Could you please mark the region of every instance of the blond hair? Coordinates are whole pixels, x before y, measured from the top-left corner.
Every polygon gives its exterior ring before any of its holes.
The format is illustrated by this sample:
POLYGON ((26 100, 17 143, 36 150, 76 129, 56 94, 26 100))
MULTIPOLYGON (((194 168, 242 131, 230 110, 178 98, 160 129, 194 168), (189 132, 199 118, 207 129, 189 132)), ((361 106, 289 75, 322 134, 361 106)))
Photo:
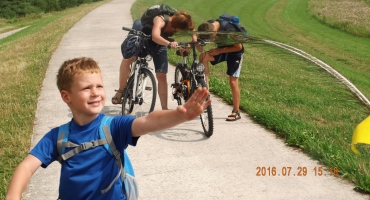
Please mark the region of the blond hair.
POLYGON ((79 57, 81 58, 76 58, 68 60, 65 61, 61 66, 58 71, 57 78, 57 86, 60 92, 61 91, 63 90, 71 92, 70 91, 73 81, 73 78, 80 75, 86 74, 101 73, 101 71, 96 61, 95 61, 91 58, 83 57, 79 57))

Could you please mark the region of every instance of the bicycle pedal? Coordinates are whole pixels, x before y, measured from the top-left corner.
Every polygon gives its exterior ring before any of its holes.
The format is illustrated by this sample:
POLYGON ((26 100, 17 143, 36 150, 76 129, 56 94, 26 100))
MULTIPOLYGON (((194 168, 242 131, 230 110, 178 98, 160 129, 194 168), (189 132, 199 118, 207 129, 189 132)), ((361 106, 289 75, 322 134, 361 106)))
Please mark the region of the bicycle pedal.
POLYGON ((148 86, 147 87, 146 85, 145 90, 151 91, 152 89, 152 87, 148 86))

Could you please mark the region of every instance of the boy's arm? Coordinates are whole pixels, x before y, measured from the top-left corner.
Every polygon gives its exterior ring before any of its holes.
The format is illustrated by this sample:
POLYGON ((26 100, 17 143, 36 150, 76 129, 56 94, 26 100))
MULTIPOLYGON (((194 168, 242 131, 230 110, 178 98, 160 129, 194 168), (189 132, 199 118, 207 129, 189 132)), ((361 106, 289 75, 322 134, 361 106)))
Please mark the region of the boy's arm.
POLYGON ((172 127, 184 122, 191 120, 200 115, 204 110, 211 102, 211 100, 206 100, 209 94, 208 90, 205 88, 198 88, 195 92, 191 97, 184 105, 178 106, 176 110, 157 110, 152 112, 146 116, 135 119, 132 125, 132 136, 137 137, 146 134, 150 132, 154 132, 172 127))
POLYGON ((21 199, 22 193, 25 189, 29 181, 36 170, 41 166, 42 162, 34 156, 30 154, 18 165, 12 177, 8 191, 5 200, 10 200, 17 199, 17 200, 21 199))

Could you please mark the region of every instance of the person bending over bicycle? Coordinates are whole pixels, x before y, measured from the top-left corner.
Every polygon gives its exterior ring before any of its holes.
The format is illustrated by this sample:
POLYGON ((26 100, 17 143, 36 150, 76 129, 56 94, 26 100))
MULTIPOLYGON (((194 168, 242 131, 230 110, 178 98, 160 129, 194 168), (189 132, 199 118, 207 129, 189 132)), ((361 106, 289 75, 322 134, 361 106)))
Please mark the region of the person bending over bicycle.
POLYGON ((227 117, 225 121, 235 121, 241 118, 239 111, 240 99, 240 91, 238 81, 238 79, 242 65, 244 50, 242 43, 239 43, 231 45, 226 45, 216 42, 218 41, 222 41, 222 37, 228 37, 225 34, 221 35, 217 35, 217 31, 223 31, 238 32, 232 24, 228 24, 224 27, 222 27, 218 20, 210 20, 203 23, 198 26, 198 31, 212 31, 216 34, 211 34, 199 35, 200 38, 205 39, 215 39, 215 41, 218 46, 215 48, 201 54, 199 58, 200 62, 204 64, 207 81, 208 89, 209 87, 209 70, 208 61, 213 65, 215 65, 226 60, 227 64, 227 71, 226 73, 229 77, 229 84, 231 89, 233 102, 233 107, 232 114, 227 117))
MULTIPOLYGON (((184 11, 179 11, 171 16, 160 15, 154 16, 152 25, 146 26, 142 26, 140 20, 135 20, 133 27, 133 29, 139 30, 141 29, 145 34, 153 36, 148 42, 148 47, 153 59, 158 85, 158 92, 161 104, 162 110, 167 110, 168 108, 167 102, 168 94, 167 76, 168 66, 167 47, 174 48, 179 44, 175 41, 171 42, 168 37, 173 36, 176 31, 183 30, 194 30, 194 23, 188 13, 184 11)), ((131 44, 136 42, 137 37, 132 37, 131 41, 129 35, 122 44, 121 49, 123 57, 120 67, 119 88, 116 92, 115 96, 111 99, 113 104, 120 104, 122 101, 122 94, 129 76, 130 64, 135 61, 140 51, 137 46, 131 44)))

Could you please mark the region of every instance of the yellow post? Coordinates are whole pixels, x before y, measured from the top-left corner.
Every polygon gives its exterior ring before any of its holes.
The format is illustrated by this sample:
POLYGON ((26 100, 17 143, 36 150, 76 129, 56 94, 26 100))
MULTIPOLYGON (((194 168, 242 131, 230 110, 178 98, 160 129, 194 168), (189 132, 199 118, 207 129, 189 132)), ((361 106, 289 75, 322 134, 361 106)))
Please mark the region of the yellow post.
POLYGON ((360 152, 356 149, 355 144, 361 143, 366 144, 370 144, 370 116, 369 116, 358 125, 354 131, 352 138, 352 143, 351 148, 356 154, 360 154, 360 152))

